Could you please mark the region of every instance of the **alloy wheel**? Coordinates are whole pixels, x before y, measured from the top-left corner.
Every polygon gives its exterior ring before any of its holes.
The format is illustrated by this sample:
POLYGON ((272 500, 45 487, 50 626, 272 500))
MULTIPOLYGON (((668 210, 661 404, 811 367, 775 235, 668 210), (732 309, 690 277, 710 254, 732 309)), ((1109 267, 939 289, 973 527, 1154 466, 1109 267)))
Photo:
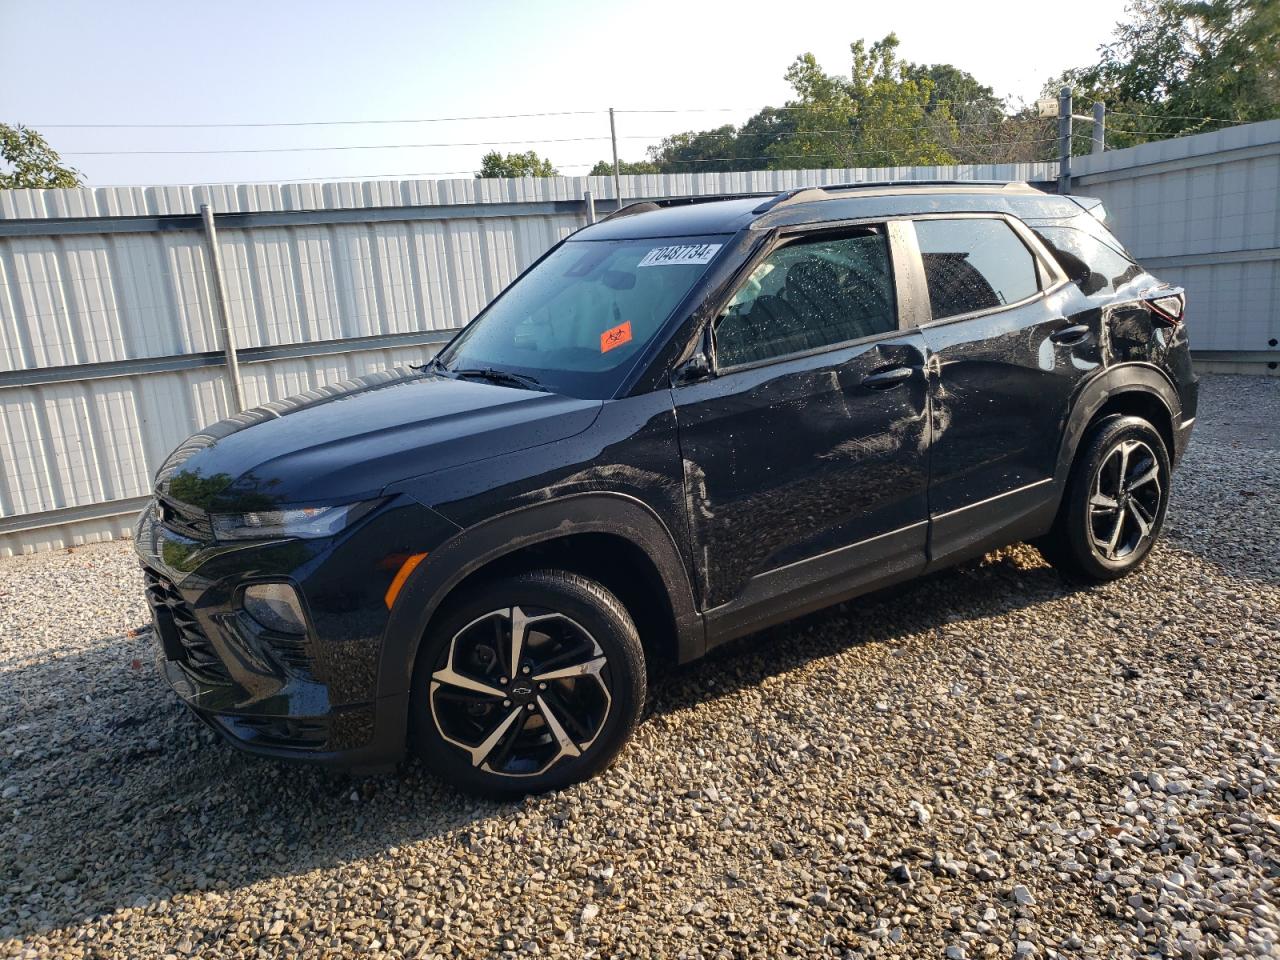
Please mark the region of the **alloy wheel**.
POLYGON ((469 754, 471 765, 485 772, 514 777, 538 776, 565 757, 579 757, 591 747, 603 729, 611 704, 608 658, 593 636, 577 622, 557 611, 525 606, 514 606, 489 612, 471 621, 452 637, 442 664, 431 676, 430 705, 432 717, 441 738, 469 754))
POLYGON ((1151 537, 1161 508, 1164 493, 1161 481, 1159 459, 1144 441, 1128 439, 1120 442, 1104 457, 1095 477, 1089 504, 1089 533, 1091 544, 1100 556, 1109 561, 1121 561, 1143 547, 1151 537))

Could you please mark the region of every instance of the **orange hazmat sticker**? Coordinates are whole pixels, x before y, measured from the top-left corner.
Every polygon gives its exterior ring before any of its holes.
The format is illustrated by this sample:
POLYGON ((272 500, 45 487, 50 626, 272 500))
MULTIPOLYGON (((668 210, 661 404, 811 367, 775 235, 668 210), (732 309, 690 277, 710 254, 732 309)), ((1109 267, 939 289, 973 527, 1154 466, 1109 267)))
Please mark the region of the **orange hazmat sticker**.
POLYGON ((600 351, 603 353, 632 341, 632 333, 630 321, 626 321, 603 332, 600 336, 600 351))

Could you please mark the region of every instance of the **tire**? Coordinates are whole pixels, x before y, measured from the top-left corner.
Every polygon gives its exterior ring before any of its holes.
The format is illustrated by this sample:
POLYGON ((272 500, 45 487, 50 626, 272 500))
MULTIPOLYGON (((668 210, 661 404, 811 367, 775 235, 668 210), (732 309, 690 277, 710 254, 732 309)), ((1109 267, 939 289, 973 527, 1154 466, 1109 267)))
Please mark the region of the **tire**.
POLYGON ((1125 576, 1143 563, 1161 533, 1169 502, 1171 467, 1167 448, 1157 429, 1139 417, 1118 415, 1099 422, 1085 437, 1076 456, 1053 530, 1037 544, 1046 558, 1067 577, 1087 582, 1106 582, 1125 576), (1124 483, 1120 483, 1120 469, 1124 470, 1124 483))
POLYGON ((493 797, 550 791, 591 777, 609 766, 638 725, 644 707, 647 679, 644 653, 634 622, 622 604, 598 582, 561 570, 539 570, 485 583, 468 592, 433 621, 416 658, 410 701, 410 744, 430 770, 465 790, 493 797), (524 637, 515 672, 511 670, 513 625, 524 637))

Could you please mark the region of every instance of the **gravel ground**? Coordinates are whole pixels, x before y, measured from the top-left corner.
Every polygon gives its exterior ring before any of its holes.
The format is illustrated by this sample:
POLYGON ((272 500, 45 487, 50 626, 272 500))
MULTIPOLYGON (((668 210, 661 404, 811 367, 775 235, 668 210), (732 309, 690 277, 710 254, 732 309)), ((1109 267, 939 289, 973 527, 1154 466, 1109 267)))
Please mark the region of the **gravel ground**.
POLYGON ((1280 379, 1205 378, 1201 424, 1178 480, 1167 539, 1140 574, 1104 588, 1072 590, 1027 547, 775 630, 658 681, 653 712, 616 766, 594 782, 519 803, 480 802, 445 788, 412 763, 397 775, 357 781, 244 757, 216 741, 179 707, 155 673, 138 578, 128 543, 0 562, 0 956, 39 956, 575 956, 1212 957, 1280 955, 1280 379))

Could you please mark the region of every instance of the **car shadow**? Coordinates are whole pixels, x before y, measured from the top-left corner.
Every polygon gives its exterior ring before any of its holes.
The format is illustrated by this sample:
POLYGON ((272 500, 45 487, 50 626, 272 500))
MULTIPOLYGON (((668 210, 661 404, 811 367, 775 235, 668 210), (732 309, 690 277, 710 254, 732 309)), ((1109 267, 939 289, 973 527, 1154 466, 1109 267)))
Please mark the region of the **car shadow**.
POLYGON ((689 665, 661 667, 653 685, 650 713, 657 715, 685 708, 693 702, 729 695, 855 646, 870 644, 895 645, 905 636, 1048 603, 1085 588, 1069 581, 1045 563, 1033 547, 1018 545, 994 552, 983 558, 869 594, 725 644, 689 665))
POLYGON ((72 653, 30 663, 0 665, 0 783, 17 793, 0 800, 0 940, 79 922, 124 907, 141 907, 185 891, 236 889, 264 878, 290 875, 386 853, 390 848, 432 835, 453 834, 464 843, 468 825, 481 818, 505 815, 514 805, 476 800, 446 787, 411 763, 395 776, 351 780, 307 765, 264 761, 244 755, 222 743, 177 702, 155 669, 150 631, 98 640, 72 653))
MULTIPOLYGON (((0 806, 0 939, 68 925, 125 907, 142 907, 190 890, 235 890, 259 880, 347 866, 367 858, 391 855, 397 847, 434 836, 468 845, 472 828, 483 819, 509 817, 520 803, 479 800, 445 786, 412 760, 386 777, 348 778, 309 766, 251 758, 222 743, 179 704, 157 674, 149 629, 86 644, 71 654, 0 666, 0 782, 18 788, 0 806)), ((659 672, 653 685, 652 714, 683 710, 861 643, 894 643, 906 633, 1047 602, 1072 590, 1033 553, 1002 552, 993 558, 842 605, 738 641, 697 664, 659 672)))
POLYGON ((1280 474, 1275 467, 1280 458, 1280 435, 1273 421, 1276 398, 1280 398, 1280 380, 1259 377, 1215 376, 1201 381, 1198 424, 1172 482, 1171 503, 1164 531, 1165 544, 1195 555, 1228 576, 1280 587, 1280 540, 1271 534, 1276 501, 1280 499, 1280 474), (1247 405, 1231 402, 1244 390, 1273 393, 1271 401, 1247 405))

